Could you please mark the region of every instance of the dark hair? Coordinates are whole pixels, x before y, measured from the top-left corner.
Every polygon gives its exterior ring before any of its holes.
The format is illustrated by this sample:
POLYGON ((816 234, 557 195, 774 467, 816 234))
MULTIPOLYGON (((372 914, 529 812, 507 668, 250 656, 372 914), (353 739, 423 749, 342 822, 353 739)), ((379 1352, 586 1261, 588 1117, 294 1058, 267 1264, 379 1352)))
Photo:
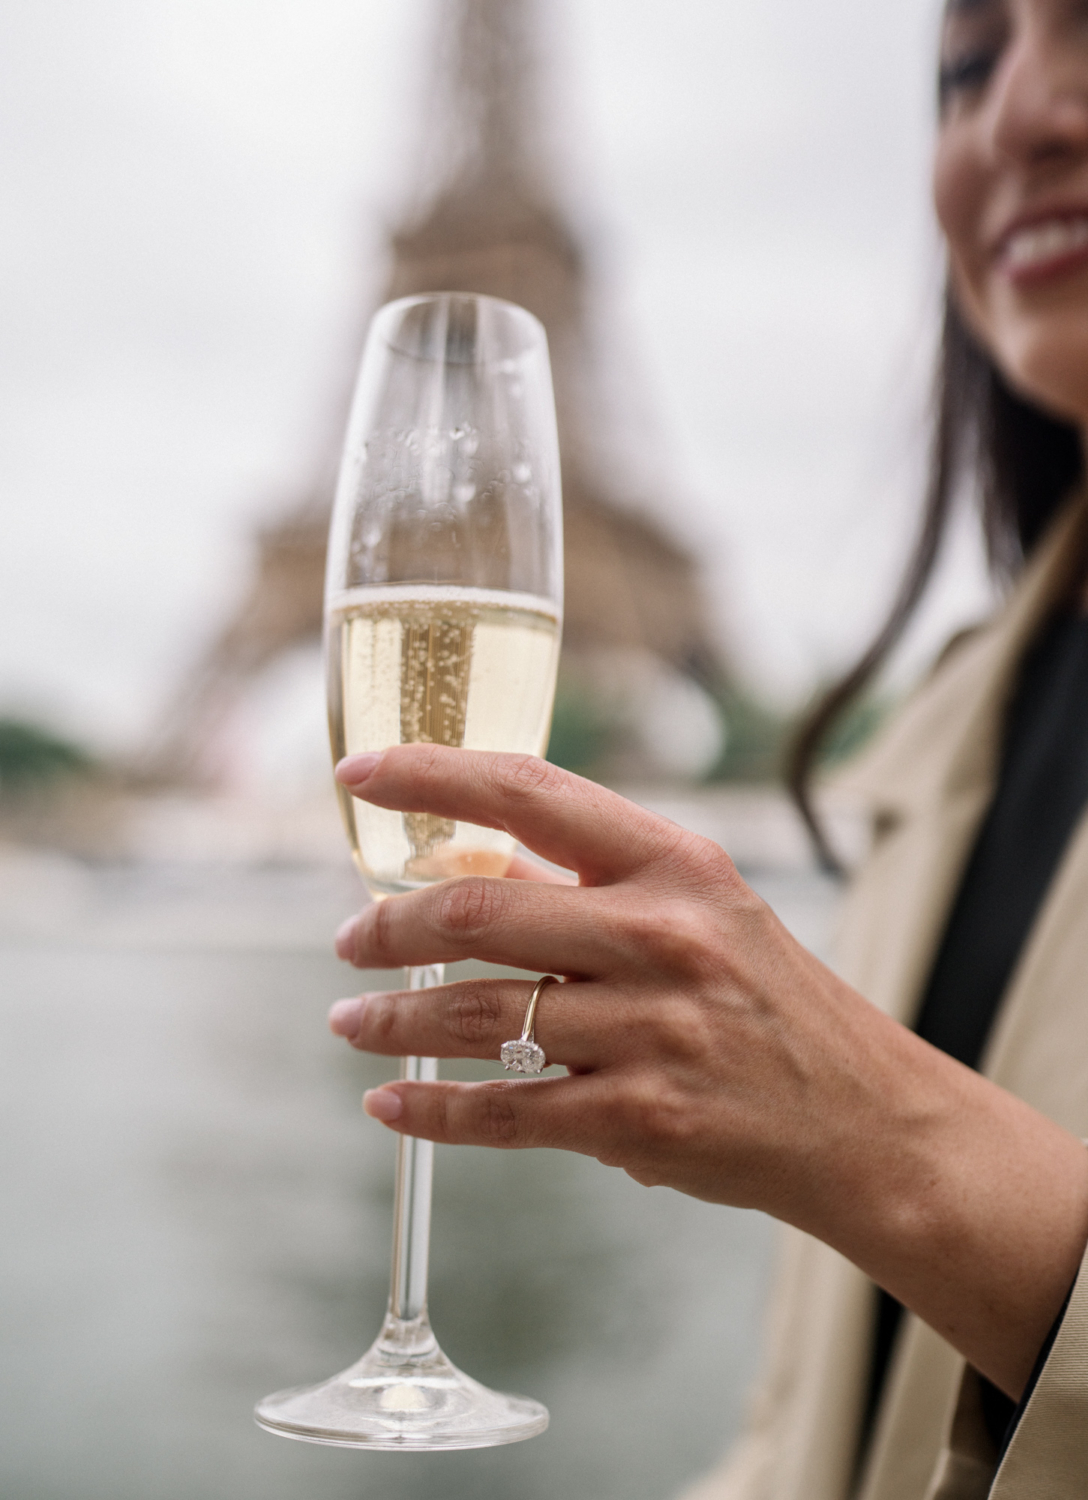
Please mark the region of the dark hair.
POLYGON ((990 568, 997 578, 1011 580, 1084 470, 1083 453, 1077 427, 1053 416, 1014 392, 962 320, 950 295, 946 295, 942 335, 933 396, 933 421, 928 480, 918 536, 886 620, 856 664, 822 696, 804 717, 788 750, 786 783, 809 831, 822 868, 835 873, 842 868, 811 802, 811 779, 821 751, 837 721, 872 680, 902 636, 929 585, 961 480, 974 479, 990 568))

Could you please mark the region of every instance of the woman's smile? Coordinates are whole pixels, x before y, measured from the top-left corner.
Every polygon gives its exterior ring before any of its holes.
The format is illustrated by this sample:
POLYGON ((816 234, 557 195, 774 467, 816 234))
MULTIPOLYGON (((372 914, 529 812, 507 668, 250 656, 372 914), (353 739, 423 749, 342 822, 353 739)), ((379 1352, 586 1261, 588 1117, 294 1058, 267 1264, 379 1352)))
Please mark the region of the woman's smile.
POLYGON ((998 270, 1015 285, 1027 287, 1057 279, 1076 272, 1088 264, 1088 204, 1077 208, 1038 210, 1015 223, 999 237, 994 260, 998 270))
POLYGON ((935 196, 939 219, 947 239, 953 288, 962 314, 1015 389, 1057 415, 1084 425, 1088 420, 1088 84, 1088 10, 1070 0, 976 0, 971 5, 951 4, 946 14, 942 53, 941 118, 935 165, 935 196))

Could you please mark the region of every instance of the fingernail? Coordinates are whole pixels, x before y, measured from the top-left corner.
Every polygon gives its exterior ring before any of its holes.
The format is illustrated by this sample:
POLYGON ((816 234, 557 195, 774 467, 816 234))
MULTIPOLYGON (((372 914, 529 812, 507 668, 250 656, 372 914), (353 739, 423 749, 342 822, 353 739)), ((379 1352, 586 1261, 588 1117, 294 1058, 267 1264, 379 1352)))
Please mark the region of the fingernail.
POLYGON ((351 1041, 358 1035, 361 1025, 365 1001, 362 997, 343 999, 335 1002, 329 1012, 329 1025, 332 1033, 351 1041))
POLYGON ((338 957, 346 960, 351 958, 353 951, 353 935, 356 922, 356 917, 350 917, 337 930, 334 941, 334 948, 338 957))
POLYGON ((347 756, 337 764, 334 774, 336 779, 344 785, 354 786, 362 783, 369 777, 382 757, 382 752, 368 752, 347 756))
POLYGON ((367 1091, 363 1097, 363 1109, 368 1116, 385 1123, 391 1122, 400 1117, 403 1111, 403 1102, 398 1094, 385 1086, 379 1089, 367 1091))

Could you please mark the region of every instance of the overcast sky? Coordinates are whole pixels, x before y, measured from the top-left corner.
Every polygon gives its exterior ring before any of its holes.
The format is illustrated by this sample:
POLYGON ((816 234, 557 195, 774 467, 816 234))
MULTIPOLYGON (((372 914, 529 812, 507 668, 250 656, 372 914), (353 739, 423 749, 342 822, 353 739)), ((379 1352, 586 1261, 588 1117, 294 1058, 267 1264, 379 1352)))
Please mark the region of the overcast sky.
MULTIPOLYGON (((415 120, 437 0, 34 0, 0 12, 0 178, 3 201, 0 368, 0 710, 30 711, 110 746, 143 732, 181 671, 228 611, 246 576, 250 529, 306 486, 381 275, 381 247, 411 175, 415 120)), ((933 0, 669 0, 544 0, 556 65, 557 154, 574 166, 571 206, 595 250, 614 366, 638 369, 630 394, 617 386, 621 410, 635 411, 633 391, 654 416, 645 472, 662 474, 661 509, 699 550, 720 629, 752 680, 782 698, 801 691, 855 648, 886 597, 915 504, 923 386, 941 267, 925 189, 932 101, 933 0)), ((922 634, 927 641, 981 603, 977 569, 967 544, 960 548, 922 634)))

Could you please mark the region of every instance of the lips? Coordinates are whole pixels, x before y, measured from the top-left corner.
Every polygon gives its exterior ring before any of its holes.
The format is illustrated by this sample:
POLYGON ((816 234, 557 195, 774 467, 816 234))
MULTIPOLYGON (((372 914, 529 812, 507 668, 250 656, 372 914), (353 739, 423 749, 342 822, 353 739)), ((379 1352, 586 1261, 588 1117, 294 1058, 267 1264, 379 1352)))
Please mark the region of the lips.
POLYGON ((1013 280, 1020 282, 1033 281, 1071 269, 1088 259, 1088 210, 1080 212, 1049 216, 1016 226, 1003 236, 999 254, 1003 267, 1013 280))

